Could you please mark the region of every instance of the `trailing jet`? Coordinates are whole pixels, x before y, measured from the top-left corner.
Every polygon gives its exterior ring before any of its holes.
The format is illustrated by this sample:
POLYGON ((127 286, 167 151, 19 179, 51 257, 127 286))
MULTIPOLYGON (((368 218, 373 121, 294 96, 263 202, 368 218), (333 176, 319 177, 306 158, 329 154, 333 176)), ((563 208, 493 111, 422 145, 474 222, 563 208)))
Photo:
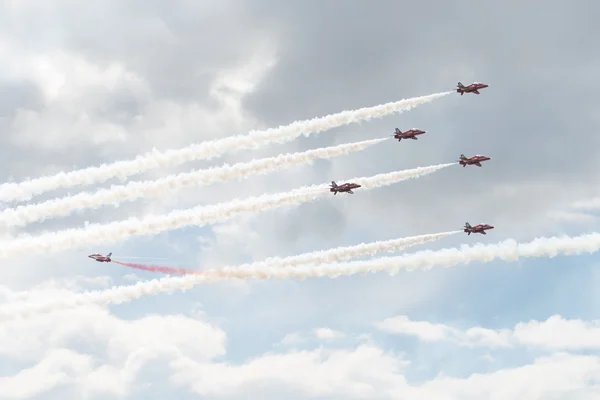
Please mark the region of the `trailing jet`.
POLYGON ((492 158, 486 156, 480 155, 476 155, 469 158, 468 158, 462 154, 461 153, 459 161, 457 162, 465 167, 468 165, 475 165, 479 167, 482 167, 481 162, 483 162, 491 159, 492 158))
POLYGON ((93 259, 98 262, 109 262, 113 261, 111 259, 112 252, 110 253, 109 253, 105 256, 102 255, 97 253, 89 255, 88 257, 93 259))
POLYGON ((359 188, 362 186, 354 183, 348 183, 341 185, 337 185, 335 181, 332 181, 331 184, 330 192, 333 192, 335 196, 338 192, 345 192, 350 194, 354 194, 355 193, 351 190, 354 189, 359 188))
POLYGON ((395 130, 395 134, 393 135, 394 139, 398 139, 399 142, 403 139, 409 139, 418 140, 417 135, 425 134, 427 132, 422 130, 416 129, 406 130, 408 131, 403 132, 396 128, 395 130))
POLYGON ((467 86, 465 86, 460 82, 458 82, 456 91, 461 94, 461 96, 465 93, 474 93, 478 95, 480 94, 479 89, 481 89, 489 87, 489 85, 477 82, 474 83, 467 86))
POLYGON ((465 223, 464 232, 465 232, 469 235, 472 233, 479 233, 485 235, 487 235, 486 234, 485 230, 494 229, 494 226, 493 226, 486 224, 479 224, 475 226, 471 226, 468 222, 465 223))

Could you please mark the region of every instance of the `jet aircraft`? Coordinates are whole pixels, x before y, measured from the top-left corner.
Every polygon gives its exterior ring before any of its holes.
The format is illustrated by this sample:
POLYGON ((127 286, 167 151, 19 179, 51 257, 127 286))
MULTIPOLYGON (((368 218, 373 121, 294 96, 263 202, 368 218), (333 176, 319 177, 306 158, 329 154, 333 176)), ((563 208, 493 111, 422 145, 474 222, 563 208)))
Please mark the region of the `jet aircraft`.
POLYGON ((89 255, 88 257, 93 259, 98 262, 109 262, 113 261, 111 259, 112 252, 110 253, 109 253, 105 256, 102 255, 97 253, 89 255))
POLYGON ((480 94, 479 90, 482 89, 489 87, 489 85, 477 82, 471 84, 467 86, 465 86, 460 82, 458 82, 456 91, 461 94, 461 96, 465 93, 474 93, 478 95, 480 94))
POLYGON ((353 189, 359 188, 362 186, 354 183, 348 183, 340 185, 337 185, 335 181, 331 182, 330 192, 333 192, 335 196, 338 192, 345 192, 350 194, 354 194, 355 193, 351 190, 353 189))
POLYGON ((494 229, 494 226, 493 226, 486 224, 479 224, 475 226, 471 226, 468 222, 465 223, 464 232, 469 235, 472 233, 479 233, 485 235, 487 235, 486 234, 485 230, 494 229))
POLYGON ((486 156, 480 155, 476 155, 469 158, 468 158, 462 154, 461 153, 459 161, 457 162, 465 167, 468 165, 475 165, 479 167, 482 167, 481 162, 487 161, 491 159, 491 158, 486 156))
POLYGON ((403 139, 409 139, 418 140, 417 135, 425 134, 427 132, 422 130, 416 129, 411 129, 404 132, 403 132, 397 128, 396 127, 393 137, 399 141, 403 139))

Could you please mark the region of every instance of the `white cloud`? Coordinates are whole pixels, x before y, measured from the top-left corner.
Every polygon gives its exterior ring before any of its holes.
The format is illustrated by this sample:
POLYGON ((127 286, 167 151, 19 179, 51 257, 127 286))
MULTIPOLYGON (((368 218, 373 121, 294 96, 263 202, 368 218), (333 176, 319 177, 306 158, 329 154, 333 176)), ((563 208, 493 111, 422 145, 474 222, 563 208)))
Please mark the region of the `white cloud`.
MULTIPOLYGON (((503 400, 516 398, 543 399, 550 395, 562 395, 577 399, 590 399, 599 393, 594 381, 600 378, 600 357, 559 353, 536 359, 530 364, 460 377, 452 377, 442 374, 414 384, 406 378, 411 366, 406 356, 385 350, 374 343, 360 344, 355 347, 331 349, 320 346, 316 349, 263 354, 238 364, 218 360, 225 354, 223 331, 205 322, 181 316, 151 316, 125 322, 100 309, 89 309, 66 312, 55 316, 5 324, 0 342, 5 356, 34 361, 34 365, 16 374, 0 377, 0 398, 28 399, 58 387, 74 387, 82 395, 129 396, 135 388, 146 387, 139 371, 155 358, 171 370, 171 384, 186 388, 198 395, 219 398, 246 396, 277 398, 284 396, 326 396, 333 399, 354 398, 390 399, 408 397, 416 399, 462 399, 493 398, 503 400), (77 342, 78 350, 68 350, 63 346, 77 342), (93 347, 82 348, 82 340, 93 347), (82 324, 68 323, 79 320, 82 324), (7 335, 7 327, 13 334, 7 335), (27 333, 20 337, 17 332, 27 333)), ((338 332, 323 327, 312 330, 318 336, 340 336, 338 332)))
POLYGON ((501 369, 491 373, 471 374, 463 378, 440 375, 419 384, 409 384, 404 374, 410 364, 402 358, 386 352, 376 346, 361 345, 354 349, 333 350, 293 351, 281 354, 269 354, 253 359, 242 365, 207 365, 186 360, 177 362, 175 367, 178 371, 173 377, 174 383, 188 387, 195 393, 202 396, 234 398, 241 396, 304 396, 326 397, 334 399, 353 398, 394 399, 398 398, 425 399, 433 398, 442 400, 491 398, 499 400, 511 400, 517 398, 537 399, 541 400, 553 396, 566 396, 577 399, 590 399, 600 392, 595 382, 600 376, 600 358, 593 356, 579 356, 559 353, 536 359, 532 363, 517 367, 501 369))
POLYGON ((515 368, 509 368, 486 374, 474 374, 465 379, 445 377, 440 377, 423 385, 422 391, 416 399, 436 398, 442 400, 472 400, 484 398, 492 398, 496 400, 524 399, 539 400, 548 398, 589 399, 600 393, 596 383, 600 376, 600 358, 592 356, 579 356, 564 354, 557 354, 536 359, 534 363, 515 368))
POLYGON ((132 273, 133 274, 127 274, 123 276, 123 278, 125 281, 129 281, 133 282, 141 280, 140 279, 136 274, 132 273))
POLYGON ((303 344, 305 345, 317 342, 330 342, 339 339, 345 338, 346 334, 340 331, 334 330, 330 328, 322 327, 313 329, 310 333, 303 333, 297 332, 286 334, 279 343, 279 345, 286 346, 294 346, 303 344))
MULTIPOLYGON (((548 213, 594 193, 597 171, 595 135, 577 135, 561 165, 555 157, 565 147, 564 132, 594 130, 600 120, 593 100, 579 86, 595 94, 597 67, 593 47, 597 24, 584 24, 590 8, 548 5, 541 11, 548 26, 533 25, 526 10, 513 18, 513 35, 499 44, 480 32, 500 32, 503 19, 469 19, 475 16, 503 14, 506 4, 459 10, 455 17, 468 29, 452 30, 416 1, 409 10, 415 17, 400 26, 385 18, 399 14, 393 1, 385 6, 279 6, 276 2, 182 1, 175 5, 141 1, 88 3, 57 0, 53 3, 13 1, 0 4, 0 138, 3 180, 23 178, 132 157, 153 148, 166 149, 356 107, 442 90, 457 77, 489 80, 493 85, 480 96, 456 96, 393 119, 377 120, 279 146, 227 155, 213 163, 235 162, 272 153, 301 150, 388 133, 395 125, 422 126, 431 132, 418 142, 381 146, 362 153, 231 184, 194 189, 28 227, 26 232, 51 231, 88 221, 103 222, 329 181, 452 160, 461 152, 489 152, 494 159, 482 169, 459 169, 385 189, 328 199, 316 203, 202 229, 190 228, 132 241, 140 255, 168 250, 180 267, 231 265, 338 246, 457 228, 468 218, 497 225, 496 233, 474 240, 525 239, 572 223, 571 229, 583 229, 597 218, 579 209, 548 213), (403 52, 390 51, 398 37, 422 24, 421 17, 432 23, 413 49, 408 41, 403 52), (507 47, 536 49, 511 66, 493 61, 504 59, 507 47), (484 40, 491 51, 464 55, 459 48, 478 48, 484 40), (569 21, 578 21, 578 26, 555 35, 557 23, 568 28, 569 21), (551 82, 550 96, 535 96, 551 82), (516 84, 501 87, 506 75, 516 84), (565 56, 556 63, 556 48, 565 56)), ((598 399, 599 358, 552 351, 592 352, 600 349, 600 323, 554 316, 495 329, 480 326, 481 316, 524 321, 568 305, 589 316, 595 305, 587 302, 583 283, 594 286, 580 268, 569 272, 571 295, 564 306, 551 288, 564 287, 564 276, 544 275, 545 283, 511 294, 510 310, 506 308, 506 290, 485 290, 528 275, 522 271, 493 271, 493 263, 480 267, 401 274, 396 276, 368 275, 329 280, 235 282, 151 297, 109 308, 86 307, 0 323, 0 399, 122 398, 135 400, 153 397, 270 398, 387 399, 598 399), (381 332, 416 337, 426 345, 402 348, 403 341, 381 338, 381 332), (436 321, 414 321, 397 314, 419 315, 439 306, 436 321), (439 322, 452 320, 448 303, 472 326, 439 322), (484 291, 458 294, 465 282, 484 291), (375 321, 379 332, 372 332, 365 321, 375 321), (528 359, 541 351, 547 357, 528 359)), ((81 267, 81 252, 13 261, 0 270, 0 301, 7 303, 55 301, 89 288, 104 288, 123 280, 140 281, 147 273, 81 267)), ((145 179, 175 173, 172 168, 152 170, 145 179)), ((439 14, 447 21, 448 10, 441 6, 439 14)))
POLYGON ((82 58, 64 51, 51 51, 46 54, 28 53, 22 50, 15 50, 5 55, 15 62, 13 66, 21 79, 30 79, 43 93, 45 106, 43 111, 28 109, 17 109, 13 118, 10 136, 14 144, 24 147, 36 147, 48 150, 56 150, 81 146, 85 143, 94 145, 123 142, 130 137, 124 126, 98 117, 118 96, 131 96, 141 101, 150 100, 150 94, 143 80, 117 63, 103 67, 95 65, 82 58))
POLYGON ((591 198, 575 201, 577 202, 573 202, 571 206, 575 209, 586 210, 591 210, 589 211, 597 210, 600 206, 600 198, 596 197, 592 198, 591 198))
POLYGON ((388 318, 376 324, 379 329, 385 332, 395 334, 401 334, 415 336, 421 340, 426 341, 435 341, 446 340, 456 334, 455 330, 445 325, 421 321, 412 321, 406 316, 395 316, 397 317, 388 318))
POLYGON ((424 321, 412 321, 406 316, 399 316, 385 319, 375 325, 382 331, 391 334, 398 334, 415 336, 424 342, 445 341, 452 341, 463 346, 497 348, 519 346, 552 350, 567 350, 600 349, 600 321, 586 321, 574 319, 570 320, 558 315, 554 315, 543 321, 520 322, 512 329, 490 329, 479 327, 472 327, 465 330, 461 330, 444 324, 435 324, 424 321))
POLYGON ((0 399, 14 400, 19 399, 28 399, 50 390, 57 386, 68 384, 77 381, 78 377, 89 372, 91 365, 91 357, 76 353, 72 351, 64 349, 49 349, 40 362, 29 368, 25 368, 13 376, 4 376, 0 377, 0 399))
MULTIPOLYGON (((472 346, 481 346, 494 348, 501 347, 511 347, 511 333, 507 330, 494 330, 477 327, 467 329, 464 333, 464 336, 461 341, 462 345, 472 346)), ((458 336, 460 338, 460 333, 458 336)))
POLYGON ((100 308, 94 307, 84 307, 37 318, 3 323, 0 329, 0 354, 5 361, 13 360, 27 364, 33 362, 33 367, 3 379, 1 384, 11 390, 7 392, 27 398, 38 392, 47 391, 55 385, 69 383, 79 385, 81 392, 92 393, 102 392, 122 396, 130 391, 142 367, 155 359, 164 361, 186 358, 201 362, 208 362, 225 354, 225 333, 217 327, 200 319, 179 315, 151 315, 133 320, 123 320, 100 308), (33 374, 35 378, 27 386, 26 392, 18 392, 19 383, 33 374))
POLYGON ((346 335, 342 332, 338 331, 328 328, 318 328, 314 330, 314 333, 317 339, 324 340, 330 340, 342 338, 346 335))
POLYGON ((554 220, 559 222, 574 223, 591 223, 596 221, 596 216, 582 212, 564 211, 553 211, 548 213, 548 217, 554 220))
POLYGON ((177 372, 173 378, 175 383, 187 386, 199 395, 210 396, 238 395, 251 393, 257 387, 259 396, 261 387, 270 386, 277 387, 282 395, 299 391, 312 396, 340 396, 363 397, 381 396, 404 384, 405 379, 400 373, 406 365, 405 361, 386 353, 380 348, 368 345, 362 345, 352 350, 332 350, 320 349, 312 351, 294 351, 282 354, 269 354, 251 360, 240 366, 223 364, 215 365, 205 365, 188 360, 174 362, 177 372))
POLYGON ((523 322, 516 325, 512 334, 515 341, 523 345, 534 347, 541 347, 551 349, 578 350, 583 349, 600 349, 600 320, 589 321, 585 321, 577 319, 568 320, 559 315, 554 315, 543 321, 535 321, 523 322))
POLYGON ((74 292, 87 290, 95 288, 98 289, 107 289, 113 282, 112 278, 108 276, 98 276, 94 277, 80 276, 75 276, 68 278, 52 278, 34 286, 27 290, 21 291, 14 291, 7 287, 0 284, 0 292, 5 298, 7 302, 44 302, 51 298, 57 298, 63 296, 71 296, 74 292))
POLYGON ((287 346, 291 346, 299 344, 304 342, 307 340, 301 334, 297 333, 288 333, 290 334, 286 334, 280 342, 281 345, 287 346))

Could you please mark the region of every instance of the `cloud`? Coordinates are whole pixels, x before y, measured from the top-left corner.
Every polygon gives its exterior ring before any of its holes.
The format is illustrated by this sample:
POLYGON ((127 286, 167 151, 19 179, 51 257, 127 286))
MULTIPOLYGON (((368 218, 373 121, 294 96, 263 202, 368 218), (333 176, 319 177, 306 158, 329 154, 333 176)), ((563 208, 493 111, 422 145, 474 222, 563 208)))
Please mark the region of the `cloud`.
POLYGON ((525 345, 553 349, 575 350, 582 349, 596 349, 600 348, 600 321, 586 321, 575 319, 571 320, 565 319, 559 315, 554 315, 543 321, 530 321, 517 324, 514 329, 514 340, 525 345))
POLYGON ((50 349, 44 356, 42 360, 32 367, 23 369, 17 375, 0 377, 0 399, 27 399, 44 393, 58 386, 75 383, 78 377, 86 373, 90 367, 91 361, 88 356, 79 354, 65 349, 50 349))
POLYGON ((345 336, 344 333, 330 329, 331 328, 318 328, 314 330, 315 337, 322 340, 330 340, 339 338, 343 338, 345 336))
POLYGON ((277 345, 277 347, 284 346, 293 347, 303 345, 309 345, 321 342, 330 343, 337 340, 346 338, 348 336, 343 332, 324 327, 314 329, 310 332, 297 332, 286 334, 277 345))
POLYGON ((286 334, 282 340, 281 340, 280 344, 286 346, 295 345, 303 342, 306 340, 298 333, 289 333, 291 334, 286 334))
POLYGON ((392 335, 405 335, 414 336, 423 342, 432 342, 451 341, 463 346, 471 346, 495 348, 522 346, 552 351, 583 350, 600 348, 600 321, 587 321, 576 319, 566 319, 559 315, 554 315, 543 321, 520 322, 512 329, 489 329, 481 327, 472 327, 462 330, 448 325, 423 321, 412 321, 407 316, 401 315, 383 320, 375 325, 379 330, 392 335))
POLYGON ((264 355, 240 366, 227 365, 207 366, 190 361, 178 362, 176 366, 179 370, 173 377, 175 383, 188 385, 198 395, 212 396, 240 394, 244 391, 254 392, 258 395, 269 381, 285 390, 281 394, 299 392, 312 396, 350 396, 355 397, 380 395, 397 382, 404 382, 403 376, 396 374, 406 365, 403 361, 385 353, 379 348, 367 345, 361 345, 355 349, 330 351, 323 349, 312 351, 294 351, 283 354, 264 355))
POLYGON ((548 217, 560 222, 571 223, 579 223, 581 224, 592 223, 596 221, 596 216, 592 215, 582 212, 558 211, 553 211, 548 213, 548 217))
MULTIPOLYGON (((464 377, 452 377, 444 374, 416 383, 408 379, 412 364, 406 356, 386 349, 374 343, 336 348, 319 347, 312 349, 265 353, 239 363, 220 361, 225 354, 225 334, 215 326, 194 318, 179 316, 151 316, 126 322, 100 309, 88 308, 77 312, 70 311, 53 318, 37 318, 25 322, 4 324, 3 329, 14 329, 25 333, 24 341, 15 348, 16 343, 10 336, 2 338, 2 350, 5 357, 34 361, 34 365, 14 375, 4 376, 0 381, 5 398, 30 398, 54 388, 76 386, 89 395, 100 394, 127 396, 144 387, 141 368, 157 358, 170 370, 170 380, 176 387, 185 387, 197 395, 228 398, 244 394, 256 396, 289 395, 327 396, 331 398, 369 398, 383 399, 407 396, 414 398, 475 398, 494 394, 501 400, 515 397, 542 398, 550 393, 594 396, 596 388, 586 377, 600 378, 600 361, 599 357, 556 353, 537 358, 521 366, 503 368, 487 373, 471 373, 464 377), (57 346, 74 341, 77 351, 57 346), (68 323, 83 318, 84 324, 68 323), (34 337, 38 345, 32 345, 34 337)), ((433 326, 438 331, 458 331, 439 324, 411 324, 420 328, 405 330, 409 319, 387 319, 385 329, 418 335, 425 340, 434 340, 445 335, 425 333, 433 326)), ((341 337, 341 333, 327 328, 317 328, 312 331, 317 339, 341 337)), ((561 317, 555 316, 546 321, 548 332, 557 332, 556 322, 561 322, 561 317)), ((539 325, 528 323, 532 337, 540 337, 539 325)), ((575 321, 574 325, 584 331, 597 324, 575 321)), ((525 332, 524 326, 518 325, 514 332, 525 332)), ((523 345, 529 348, 538 344, 524 341, 523 345)), ((468 329, 465 337, 472 338, 473 329, 468 329)), ((578 337, 569 335, 574 343, 578 337)))
MULTIPOLYGON (((190 226, 149 237, 130 238, 102 251, 94 242, 79 250, 33 255, 28 253, 0 267, 2 307, 60 302, 79 292, 147 280, 151 274, 86 262, 85 255, 95 252, 163 257, 183 268, 231 265, 360 243, 458 229, 466 221, 496 225, 494 233, 480 239, 484 244, 568 233, 573 236, 595 227, 595 214, 571 206, 576 202, 597 197, 599 136, 598 89, 598 5, 550 1, 543 4, 517 2, 475 3, 464 0, 448 3, 363 2, 286 4, 269 0, 171 3, 109 0, 101 4, 58 1, 51 3, 4 2, 0 7, 0 152, 2 183, 128 159, 156 148, 162 151, 332 113, 452 89, 456 82, 484 81, 491 86, 479 95, 452 95, 400 115, 333 129, 324 134, 225 156, 216 161, 150 170, 135 180, 153 179, 190 170, 390 135, 395 127, 428 130, 418 141, 385 143, 352 155, 197 190, 193 188, 32 224, 21 230, 1 228, 2 241, 20 234, 37 234, 149 215, 344 179, 454 161, 459 154, 483 153, 493 158, 481 168, 451 168, 418 180, 368 191, 202 227, 190 226)), ((593 256, 573 258, 523 259, 520 264, 475 263, 461 268, 440 268, 412 273, 355 275, 337 279, 271 280, 205 285, 183 292, 166 293, 107 308, 89 306, 0 323, 0 399, 115 398, 261 398, 482 399, 591 399, 600 397, 596 312, 600 279, 593 256), (400 316, 433 316, 419 320, 400 316)), ((427 248, 472 243, 469 236, 457 235, 427 248)), ((36 202, 68 195, 69 189, 43 194, 36 202)))
POLYGON ((22 147, 30 147, 48 151, 74 149, 81 146, 105 144, 116 145, 126 141, 129 136, 124 127, 96 116, 103 113, 107 103, 114 102, 116 97, 130 97, 130 102, 147 102, 150 95, 142 79, 117 63, 104 67, 97 66, 76 55, 59 50, 51 51, 45 54, 22 54, 23 50, 11 49, 4 55, 15 62, 11 64, 17 71, 13 72, 17 79, 29 78, 40 89, 44 104, 42 112, 31 109, 17 109, 13 118, 9 138, 12 144, 22 147), (78 121, 69 128, 65 129, 73 119, 78 121), (82 137, 80 132, 87 132, 82 137), (40 136, 39 131, 45 132, 40 136))
POLYGON ((7 303, 16 302, 44 302, 51 298, 56 298, 62 296, 68 296, 73 294, 74 292, 93 289, 107 289, 113 282, 112 278, 108 276, 95 276, 91 277, 85 276, 74 276, 69 278, 49 279, 24 291, 16 291, 7 286, 0 285, 0 292, 5 298, 7 303))
POLYGON ((551 356, 539 358, 530 364, 515 368, 509 368, 486 374, 474 374, 465 379, 445 377, 427 383, 423 386, 422 399, 425 395, 432 396, 442 399, 453 399, 458 398, 470 400, 485 397, 491 397, 504 400, 517 398, 542 399, 551 396, 581 399, 590 399, 600 393, 595 383, 600 376, 600 358, 592 356, 580 356, 565 354, 556 354, 551 356))
POLYGON ((451 328, 442 324, 438 324, 422 321, 411 321, 405 316, 398 316, 396 317, 388 318, 376 324, 379 329, 385 332, 393 334, 402 334, 414 336, 424 341, 436 341, 443 340, 454 334, 455 331, 451 328))
POLYGON ((190 357, 198 362, 212 360, 225 354, 225 333, 215 326, 203 320, 182 315, 149 315, 135 320, 123 320, 103 309, 95 307, 84 307, 78 309, 57 313, 47 317, 9 322, 3 324, 0 330, 0 353, 9 366, 11 362, 33 365, 14 375, 3 377, 0 386, 7 387, 8 398, 22 397, 29 398, 35 394, 45 392, 57 386, 76 385, 87 394, 104 393, 120 396, 129 395, 143 367, 154 360, 165 362, 183 357, 190 357), (22 383, 28 378, 33 378, 26 386, 22 383))

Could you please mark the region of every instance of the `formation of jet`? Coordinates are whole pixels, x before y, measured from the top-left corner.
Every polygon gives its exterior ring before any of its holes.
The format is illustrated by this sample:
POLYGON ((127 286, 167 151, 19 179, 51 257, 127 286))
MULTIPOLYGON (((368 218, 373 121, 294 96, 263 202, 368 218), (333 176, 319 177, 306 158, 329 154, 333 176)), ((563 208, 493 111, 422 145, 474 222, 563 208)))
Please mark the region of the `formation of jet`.
POLYGON ((465 93, 474 93, 478 95, 480 94, 479 90, 482 89, 489 87, 489 85, 477 82, 471 84, 467 86, 465 86, 460 82, 458 82, 456 91, 461 94, 461 96, 465 93))
POLYGON ((351 190, 353 189, 359 188, 362 186, 354 183, 348 183, 340 185, 337 185, 335 181, 331 182, 330 192, 333 192, 335 196, 338 192, 345 192, 350 194, 354 194, 355 193, 351 190))
POLYGON ((491 158, 486 156, 480 155, 476 155, 469 158, 468 158, 462 154, 460 156, 459 163, 465 167, 468 165, 475 165, 479 167, 482 167, 481 162, 487 161, 491 159, 491 158))
POLYGON ((404 132, 403 132, 397 128, 395 128, 395 132, 393 136, 394 139, 398 139, 399 142, 403 139, 409 139, 418 140, 417 135, 425 134, 427 132, 419 129, 411 129, 404 132))
MULTIPOLYGON (((458 81, 456 91, 462 95, 465 93, 473 93, 479 95, 481 90, 490 86, 479 82, 475 82, 466 86, 458 81)), ((418 140, 417 136, 427 133, 426 131, 414 128, 403 132, 399 129, 395 127, 393 138, 398 140, 407 139, 418 140)), ((330 190, 333 194, 342 193, 354 194, 353 189, 361 188, 361 185, 354 183, 346 183, 339 186, 335 181, 331 181, 330 190)), ((481 162, 490 160, 492 158, 481 155, 476 155, 468 158, 462 153, 458 162, 465 167, 468 165, 474 165, 481 167, 481 162)), ((494 226, 486 224, 480 224, 473 226, 466 222, 464 228, 464 232, 468 234, 475 233, 486 235, 486 230, 494 229, 494 226)), ((96 253, 88 256, 98 262, 112 262, 112 253, 108 253, 106 256, 96 253)))
POLYGON ((486 234, 485 230, 494 229, 494 226, 493 226, 486 224, 480 224, 473 226, 472 226, 467 222, 466 221, 464 228, 464 232, 468 234, 469 235, 472 233, 479 233, 485 235, 487 235, 486 234))
POLYGON ((88 257, 93 259, 98 262, 109 262, 113 261, 111 259, 112 252, 110 253, 109 253, 105 256, 102 255, 97 253, 89 255, 88 257))

